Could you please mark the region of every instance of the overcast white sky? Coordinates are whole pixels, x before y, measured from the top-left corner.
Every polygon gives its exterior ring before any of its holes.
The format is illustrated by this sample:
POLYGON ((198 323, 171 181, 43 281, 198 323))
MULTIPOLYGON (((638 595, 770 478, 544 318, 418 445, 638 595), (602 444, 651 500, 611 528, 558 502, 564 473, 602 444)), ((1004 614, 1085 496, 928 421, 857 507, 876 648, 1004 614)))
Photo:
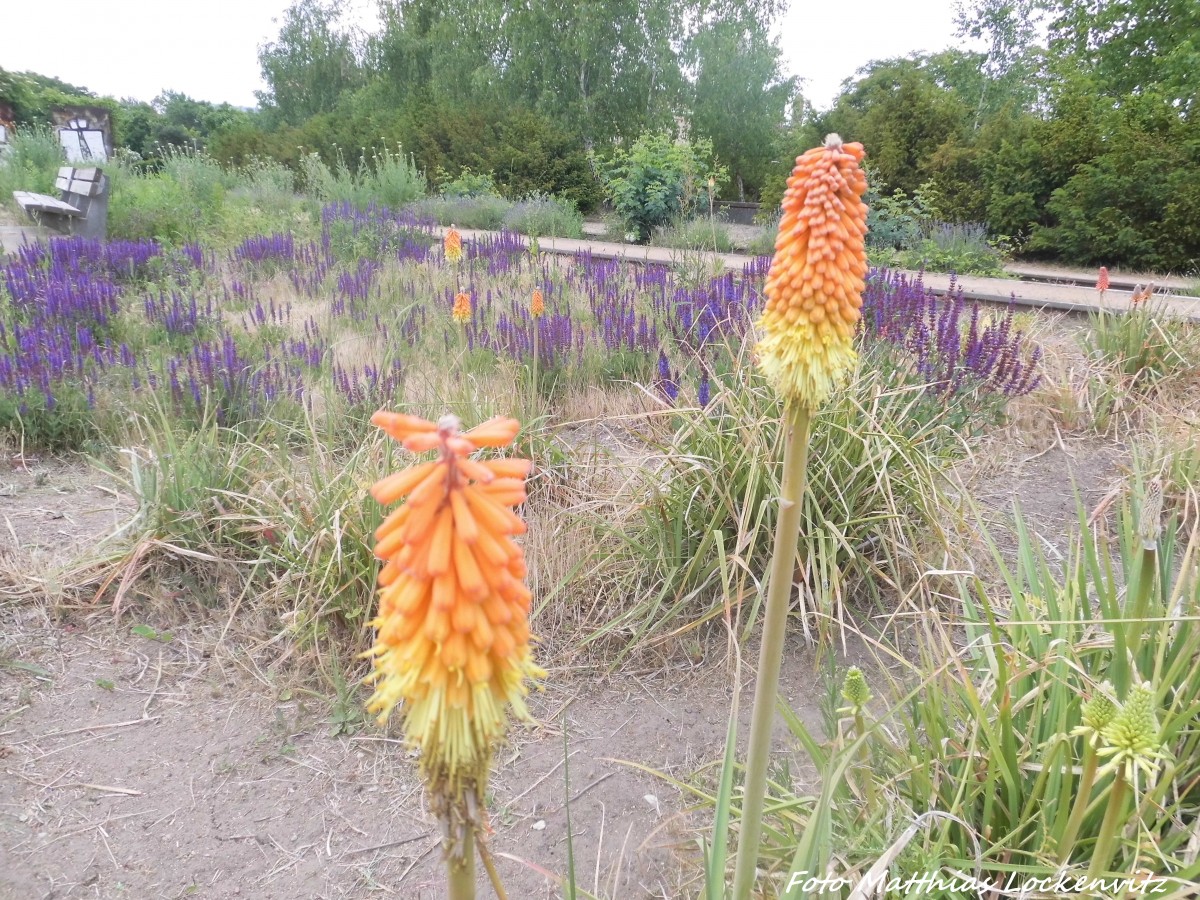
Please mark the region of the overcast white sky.
MULTIPOLYGON (((103 94, 149 100, 167 88, 200 99, 249 107, 255 104, 254 91, 263 87, 257 60, 257 45, 277 35, 275 20, 289 4, 286 0, 85 0, 0 0, 0 68, 53 75, 103 94), (91 34, 91 48, 80 38, 91 34)), ((955 43, 952 0, 841 0, 837 3, 791 0, 791 8, 782 25, 782 40, 791 73, 805 79, 805 96, 818 108, 828 108, 841 82, 869 60, 905 55, 915 51, 937 51, 955 43)), ((353 0, 363 23, 374 20, 372 0, 353 0)))

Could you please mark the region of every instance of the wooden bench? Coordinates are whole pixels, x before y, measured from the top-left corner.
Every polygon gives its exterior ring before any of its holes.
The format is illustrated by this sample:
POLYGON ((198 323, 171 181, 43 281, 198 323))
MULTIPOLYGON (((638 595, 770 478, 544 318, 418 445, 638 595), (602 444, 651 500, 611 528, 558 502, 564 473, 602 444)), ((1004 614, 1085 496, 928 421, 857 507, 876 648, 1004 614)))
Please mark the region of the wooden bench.
POLYGON ((58 172, 56 187, 62 193, 60 198, 24 191, 15 191, 13 196, 18 205, 37 223, 65 233, 103 239, 106 235, 108 188, 108 180, 100 168, 61 167, 58 172))

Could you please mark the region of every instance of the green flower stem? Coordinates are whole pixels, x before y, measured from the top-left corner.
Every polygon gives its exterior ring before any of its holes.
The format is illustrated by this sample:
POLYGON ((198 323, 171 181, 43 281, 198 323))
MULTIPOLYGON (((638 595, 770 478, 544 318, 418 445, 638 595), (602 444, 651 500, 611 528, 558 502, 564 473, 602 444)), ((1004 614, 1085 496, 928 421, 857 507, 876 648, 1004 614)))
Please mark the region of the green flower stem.
POLYGON ((765 798, 771 738, 793 578, 805 486, 811 415, 807 407, 797 402, 785 412, 786 427, 783 480, 773 556, 770 570, 759 662, 747 757, 741 825, 732 896, 733 900, 749 900, 755 880, 765 798))
POLYGON ((1059 845, 1059 863, 1064 866, 1068 863, 1076 842, 1089 802, 1095 779, 1098 761, 1096 751, 1090 740, 1085 740, 1081 776, 1076 791, 1075 801, 1066 828, 1059 845))
POLYGON ((1087 876, 1089 880, 1098 879, 1107 871, 1113 856, 1116 842, 1125 824, 1123 810, 1127 785, 1123 771, 1119 766, 1114 774, 1114 779, 1108 799, 1108 804, 1098 837, 1093 849, 1092 857, 1087 876))
POLYGON ((475 862, 475 839, 473 829, 467 827, 456 850, 457 854, 447 859, 448 887, 447 896, 448 900, 475 900, 476 894, 475 885, 476 881, 475 862))
POLYGON ((537 417, 539 349, 539 317, 532 317, 533 329, 532 342, 531 388, 529 417, 537 417))
POLYGON ((1134 597, 1132 621, 1129 625, 1129 633, 1126 644, 1135 659, 1140 659, 1140 652, 1142 648, 1142 637, 1147 625, 1145 620, 1149 615, 1150 601, 1158 566, 1157 546, 1152 544, 1143 548, 1141 561, 1134 597))
MULTIPOLYGON (((877 794, 873 771, 870 766, 870 752, 867 742, 864 740, 858 752, 859 767, 858 772, 860 776, 866 802, 866 809, 872 811, 876 808, 877 794)), ((855 733, 855 740, 862 739, 866 732, 865 719, 860 708, 854 713, 855 733)))

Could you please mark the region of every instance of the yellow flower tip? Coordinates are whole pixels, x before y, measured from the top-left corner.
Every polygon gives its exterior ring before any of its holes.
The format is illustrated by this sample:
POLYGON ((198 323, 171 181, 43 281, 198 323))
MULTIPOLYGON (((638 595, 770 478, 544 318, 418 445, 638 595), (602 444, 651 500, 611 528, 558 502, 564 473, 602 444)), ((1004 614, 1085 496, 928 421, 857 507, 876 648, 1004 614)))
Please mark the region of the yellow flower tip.
POLYGON ((455 228, 453 223, 444 238, 444 251, 446 259, 452 263, 456 263, 461 259, 463 254, 461 234, 455 228))
POLYGON ((509 712, 527 718, 524 702, 529 681, 545 675, 532 661, 528 618, 532 598, 524 583, 524 552, 511 538, 525 529, 514 508, 525 501, 524 480, 532 464, 526 459, 475 460, 471 455, 480 448, 509 446, 521 428, 517 420, 497 417, 464 432, 457 417, 445 416, 436 423, 381 410, 371 420, 414 452, 437 450, 437 457, 381 479, 371 490, 380 503, 406 502, 391 512, 376 532, 376 555, 387 562, 380 574, 376 641, 369 653, 375 667, 367 681, 375 686, 366 708, 384 723, 396 708, 403 709, 405 737, 421 754, 421 768, 439 809, 473 791, 477 795, 486 780, 493 747, 505 734, 509 712))
POLYGON ((465 324, 470 321, 472 314, 471 300, 470 295, 464 292, 460 292, 455 297, 452 313, 452 319, 459 324, 465 324))
POLYGON ((543 292, 539 289, 535 289, 532 295, 530 307, 530 312, 533 318, 539 318, 545 313, 544 299, 543 292))
POLYGON ((786 400, 816 408, 854 367, 853 337, 859 320, 867 268, 865 245, 867 207, 861 199, 868 186, 860 165, 865 154, 860 143, 843 143, 837 134, 830 134, 823 145, 798 157, 784 196, 776 251, 765 284, 766 304, 759 325, 764 335, 757 348, 761 368, 786 400))

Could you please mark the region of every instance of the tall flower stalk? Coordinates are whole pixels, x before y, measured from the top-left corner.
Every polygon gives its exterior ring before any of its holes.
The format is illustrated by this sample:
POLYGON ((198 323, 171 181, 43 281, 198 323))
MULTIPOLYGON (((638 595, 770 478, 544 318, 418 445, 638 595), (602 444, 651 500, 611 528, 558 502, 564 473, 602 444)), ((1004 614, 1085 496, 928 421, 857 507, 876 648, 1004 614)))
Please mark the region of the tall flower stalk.
POLYGON ((545 314, 545 309, 543 292, 539 289, 535 289, 532 294, 530 306, 530 313, 532 320, 532 343, 530 415, 536 414, 538 393, 539 343, 540 319, 545 314))
POLYGON ((765 799, 771 735, 800 528, 812 415, 857 364, 852 340, 859 320, 867 268, 865 242, 867 209, 861 198, 868 188, 860 164, 865 154, 860 143, 845 144, 833 133, 818 147, 797 158, 784 195, 776 250, 765 284, 766 306, 759 324, 763 334, 757 349, 761 369, 784 401, 785 442, 781 499, 768 585, 758 673, 747 756, 741 826, 733 889, 734 900, 748 900, 754 887, 765 799))
MULTIPOLYGON (((374 660, 368 709, 384 724, 397 706, 402 706, 404 738, 420 752, 420 768, 433 812, 441 821, 450 900, 471 900, 475 895, 474 854, 478 837, 486 832, 484 796, 494 748, 506 733, 508 710, 526 719, 527 680, 544 676, 532 661, 528 623, 531 595, 524 583, 526 568, 522 549, 512 539, 526 530, 513 508, 524 502, 528 459, 471 459, 477 449, 510 446, 520 427, 516 420, 495 418, 462 433, 454 415, 435 422, 379 410, 371 421, 413 453, 437 451, 437 457, 381 479, 370 492, 384 506, 405 500, 377 529, 375 553, 385 563, 378 577, 380 595, 374 646, 365 654, 374 660)), ((482 842, 477 846, 495 883, 495 876, 482 842)))

